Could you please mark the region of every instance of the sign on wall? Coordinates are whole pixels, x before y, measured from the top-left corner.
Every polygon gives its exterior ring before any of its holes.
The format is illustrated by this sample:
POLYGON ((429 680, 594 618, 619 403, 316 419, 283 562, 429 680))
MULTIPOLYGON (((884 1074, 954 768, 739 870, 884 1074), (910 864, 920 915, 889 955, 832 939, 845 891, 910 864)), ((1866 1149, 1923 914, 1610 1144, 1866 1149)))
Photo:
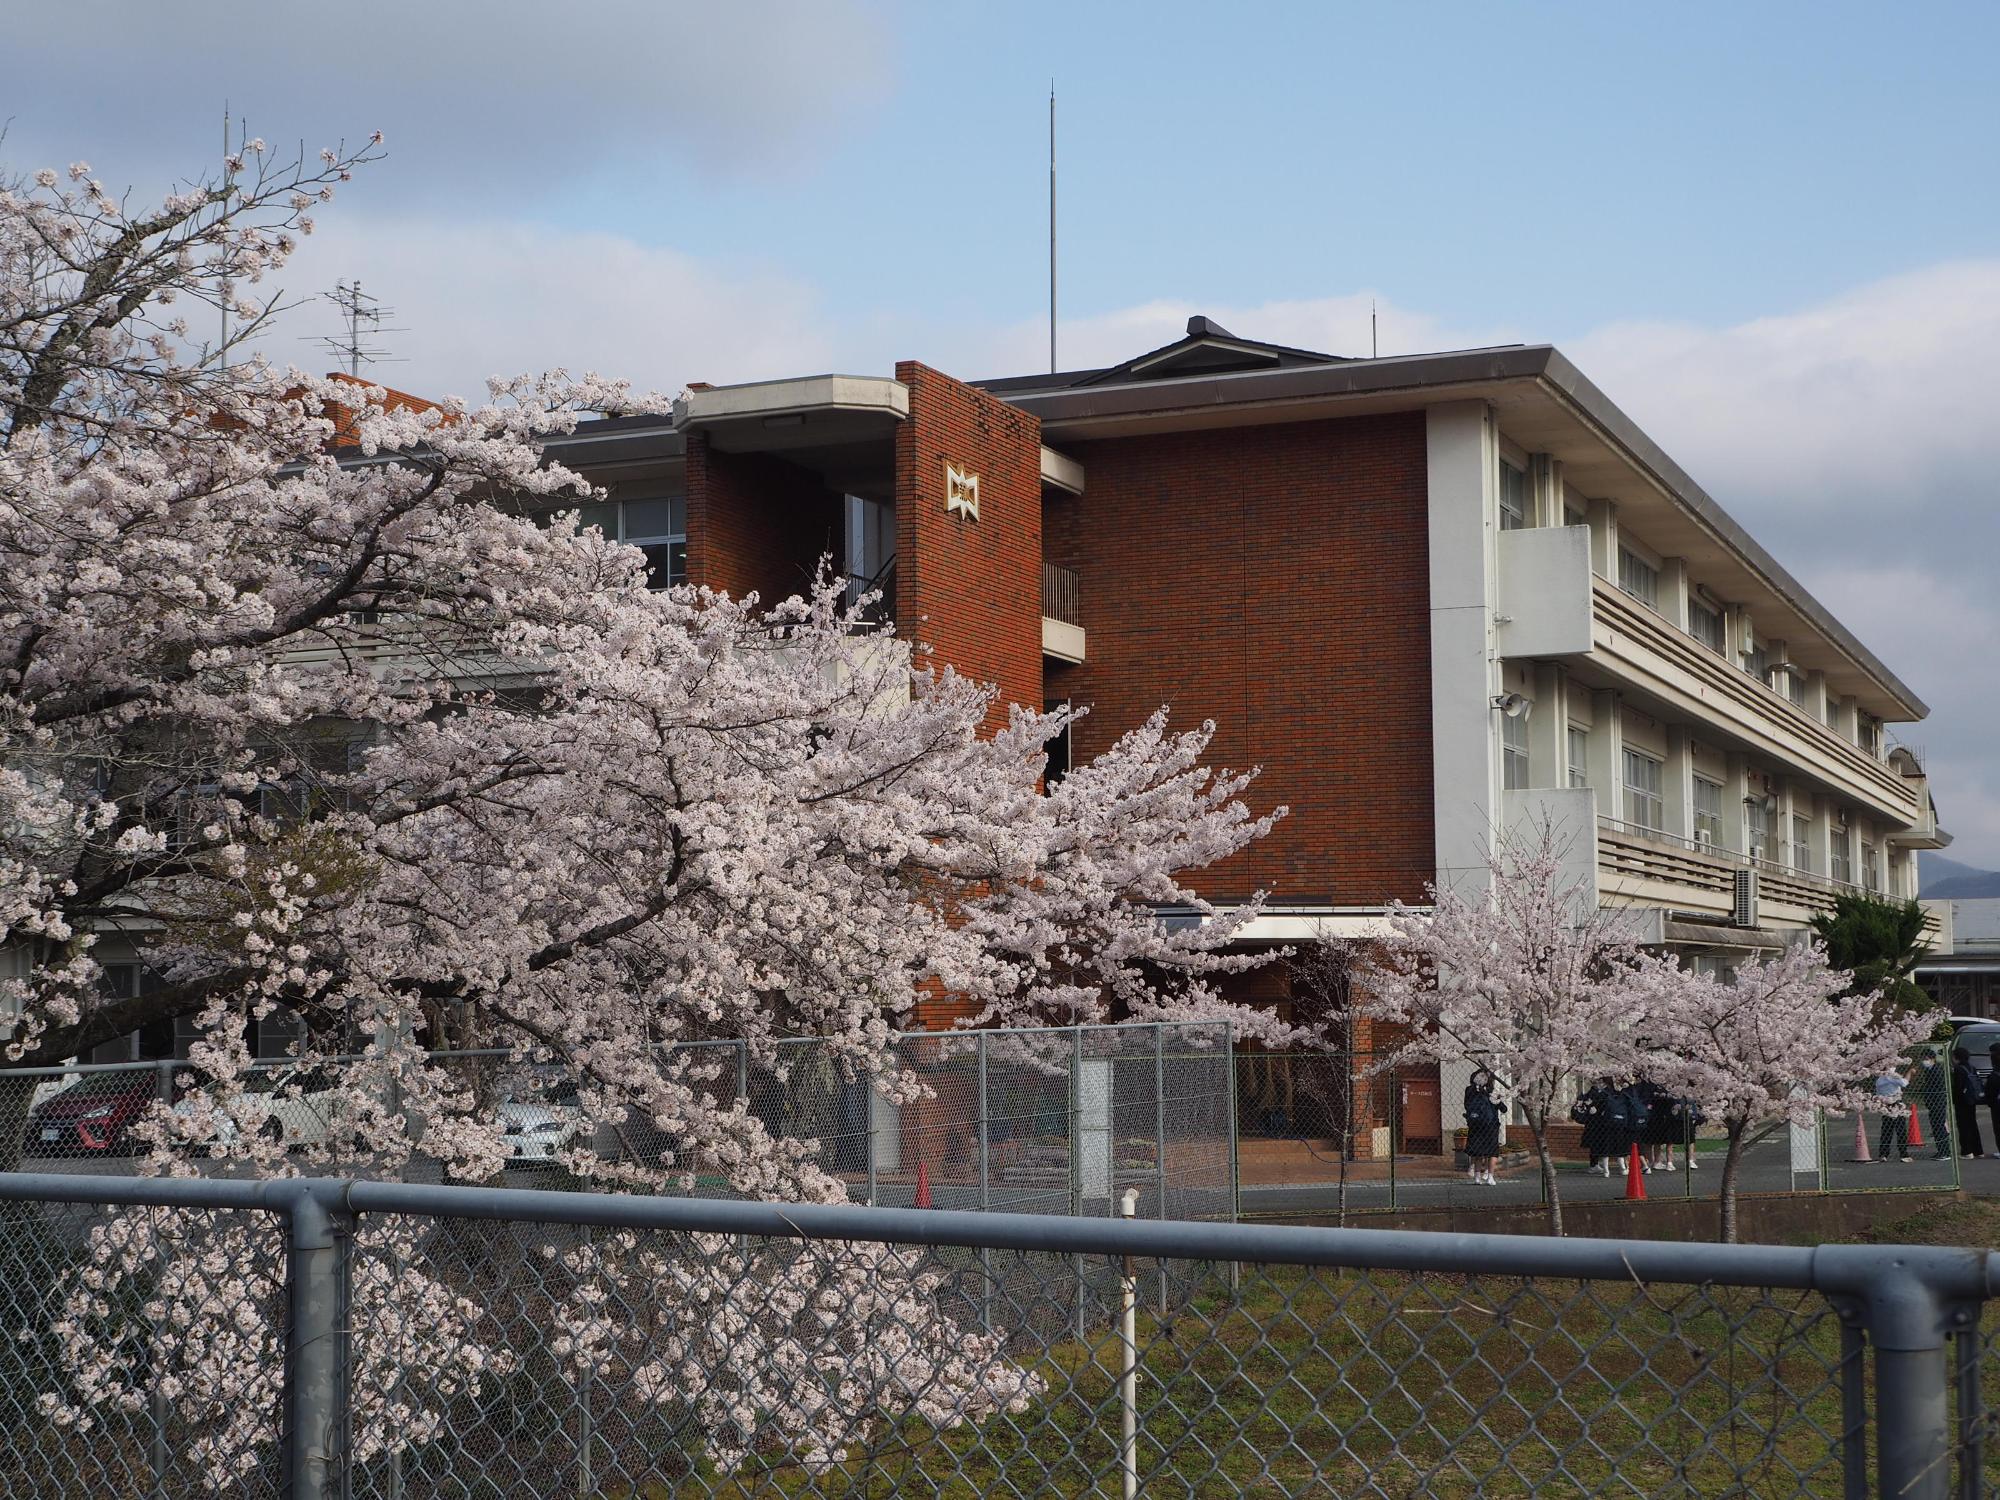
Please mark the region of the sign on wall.
POLYGON ((948 514, 961 514, 975 523, 979 518, 979 490, 980 476, 947 460, 945 464, 945 507, 948 514))

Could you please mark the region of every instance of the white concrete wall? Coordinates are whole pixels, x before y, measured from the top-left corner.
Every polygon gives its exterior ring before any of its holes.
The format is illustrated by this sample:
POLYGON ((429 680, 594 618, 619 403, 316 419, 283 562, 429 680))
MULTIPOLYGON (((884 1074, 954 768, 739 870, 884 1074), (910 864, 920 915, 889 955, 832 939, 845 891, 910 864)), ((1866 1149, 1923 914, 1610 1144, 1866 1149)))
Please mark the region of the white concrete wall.
POLYGON ((1497 539, 1498 585, 1498 649, 1507 657, 1581 655, 1591 651, 1592 619, 1590 533, 1587 527, 1551 527, 1500 532, 1497 539))
POLYGON ((1436 867, 1439 884, 1469 891, 1483 890, 1500 788, 1499 740, 1492 700, 1501 684, 1494 635, 1497 436, 1489 409, 1480 401, 1431 406, 1427 416, 1429 583, 1436 867))

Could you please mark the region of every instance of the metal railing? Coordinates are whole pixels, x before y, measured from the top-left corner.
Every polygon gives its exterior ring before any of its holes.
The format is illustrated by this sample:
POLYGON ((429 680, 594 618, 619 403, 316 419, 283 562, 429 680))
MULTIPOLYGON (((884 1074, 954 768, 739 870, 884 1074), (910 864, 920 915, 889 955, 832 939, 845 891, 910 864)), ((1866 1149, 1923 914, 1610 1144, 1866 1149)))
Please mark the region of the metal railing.
POLYGON ((1078 577, 1073 570, 1044 560, 1042 567, 1042 616, 1067 624, 1081 625, 1078 577))
POLYGON ((10 1337, 0 1345, 0 1485, 9 1496, 271 1494, 293 1497, 874 1495, 1621 1494, 1971 1498, 1983 1493, 1992 1371, 1981 1317, 2000 1286, 2000 1257, 1981 1251, 1885 1246, 1774 1247, 1309 1229, 597 1195, 309 1178, 257 1181, 0 1175, 10 1337), (997 1298, 985 1268, 1002 1257, 1040 1268, 997 1298), (1173 1296, 1153 1309, 1134 1294, 1157 1268, 1173 1296), (1067 1280, 1083 1264, 1093 1296, 1079 1321, 1067 1280))

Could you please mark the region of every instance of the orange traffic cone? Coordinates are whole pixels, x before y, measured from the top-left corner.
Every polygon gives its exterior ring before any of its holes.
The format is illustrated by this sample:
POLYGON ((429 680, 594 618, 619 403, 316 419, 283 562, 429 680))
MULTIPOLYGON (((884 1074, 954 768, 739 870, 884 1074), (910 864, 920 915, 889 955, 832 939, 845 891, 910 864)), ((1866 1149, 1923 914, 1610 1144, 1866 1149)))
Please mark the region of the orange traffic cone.
POLYGON ((927 1162, 919 1162, 915 1194, 912 1206, 919 1209, 931 1209, 935 1207, 930 1186, 927 1162))
POLYGON ((1866 1116, 1857 1111, 1856 1120, 1856 1137, 1854 1162, 1861 1164, 1871 1163, 1872 1159, 1867 1142, 1866 1116))
POLYGON ((1647 1196, 1644 1184, 1640 1156, 1636 1144, 1630 1148, 1626 1192, 1626 1199, 1643 1202, 1647 1196))
POLYGON ((1918 1111, 1914 1105, 1910 1108, 1908 1136, 1908 1142, 1910 1146, 1917 1147, 1925 1144, 1919 1123, 1918 1111))

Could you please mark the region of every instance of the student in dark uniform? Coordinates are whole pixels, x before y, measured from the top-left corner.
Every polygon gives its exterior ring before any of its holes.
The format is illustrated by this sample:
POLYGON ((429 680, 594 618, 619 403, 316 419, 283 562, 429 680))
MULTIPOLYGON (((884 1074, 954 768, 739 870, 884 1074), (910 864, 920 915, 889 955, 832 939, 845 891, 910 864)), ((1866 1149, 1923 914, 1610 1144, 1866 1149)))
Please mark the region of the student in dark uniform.
POLYGON ((1912 1103, 1925 1111, 1935 1159, 1946 1159, 1952 1154, 1949 1127, 1951 1121, 1953 1097, 1957 1091, 1949 1069, 1940 1061, 1937 1051, 1925 1051, 1912 1077, 1910 1085, 1916 1096, 1912 1103))
MULTIPOLYGON (((1979 1158, 1984 1155, 1977 1108, 1982 1096, 1981 1084, 1971 1065, 1971 1055, 1965 1047, 1954 1048, 1951 1070, 1951 1090, 1961 1157, 1979 1158)), ((1990 1088, 1993 1075, 1989 1074, 1986 1086, 1990 1088)))
POLYGON ((1610 1078, 1601 1078, 1583 1094, 1572 1108, 1570 1117, 1582 1126, 1582 1145, 1589 1157, 1589 1171, 1608 1176, 1608 1159, 1616 1148, 1612 1110, 1614 1099, 1622 1099, 1610 1078))
POLYGON ((1463 1101, 1467 1132, 1466 1150, 1470 1163, 1471 1182, 1486 1185, 1497 1185, 1493 1167, 1498 1153, 1500 1129, 1500 1108, 1493 1094, 1495 1079, 1490 1071, 1482 1068, 1475 1071, 1464 1093, 1463 1101))
MULTIPOLYGON (((1619 1091, 1623 1104, 1614 1167, 1622 1169, 1635 1147, 1641 1147, 1646 1138, 1650 1117, 1649 1099, 1640 1080, 1627 1078, 1619 1091)), ((1641 1171, 1651 1171, 1641 1151, 1641 1171)))
MULTIPOLYGON (((1990 1067, 1983 1084, 1983 1095, 1989 1107, 1989 1112, 1995 1128, 1996 1154, 2000 1154, 2000 1043, 1996 1043, 1989 1051, 1990 1067)), ((1977 1116, 1975 1110, 1974 1117, 1975 1130, 1968 1138, 1974 1146, 1973 1155, 1981 1155, 1980 1140, 1976 1130, 1977 1116)))

